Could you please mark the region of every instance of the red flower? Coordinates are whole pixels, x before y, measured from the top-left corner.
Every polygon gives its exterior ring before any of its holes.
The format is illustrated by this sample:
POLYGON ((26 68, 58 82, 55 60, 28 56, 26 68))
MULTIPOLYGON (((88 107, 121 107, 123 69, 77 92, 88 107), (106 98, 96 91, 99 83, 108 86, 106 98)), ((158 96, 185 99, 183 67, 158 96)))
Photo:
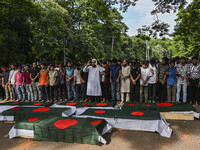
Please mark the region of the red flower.
POLYGON ((54 121, 54 126, 58 128, 59 129, 65 129, 71 126, 78 124, 78 121, 74 119, 61 119, 63 120, 59 120, 55 122, 54 121))
POLYGON ((102 120, 97 120, 90 123, 92 125, 97 125, 102 123, 102 120))
POLYGON ((73 106, 77 104, 78 103, 72 102, 68 103, 66 103, 66 105, 71 106, 73 106))
POLYGON ((35 103, 32 105, 38 106, 44 104, 42 103, 35 103))
POLYGON ((158 106, 166 106, 164 107, 169 106, 173 106, 173 104, 171 103, 157 103, 158 106))
POLYGON ((142 112, 132 112, 131 115, 141 116, 145 114, 142 112))
POLYGON ((149 104, 144 104, 141 106, 152 106, 149 104))
POLYGON ((105 106, 109 104, 106 103, 100 103, 96 104, 96 106, 105 106))
POLYGON ((21 108, 18 107, 14 107, 16 108, 12 108, 11 110, 19 110, 21 108))
POLYGON ((14 103, 10 103, 10 105, 15 105, 21 103, 19 102, 12 102, 14 103))
POLYGON ((103 114, 107 112, 103 110, 96 110, 95 113, 99 114, 103 114))
POLYGON ((37 117, 33 117, 35 118, 29 118, 28 121, 30 121, 30 122, 39 120, 39 118, 37 117))
POLYGON ((86 106, 90 105, 90 103, 83 103, 82 105, 86 106))
POLYGON ((135 104, 128 104, 128 106, 138 106, 135 104))
POLYGON ((35 112, 45 112, 50 110, 50 108, 49 108, 41 107, 43 108, 38 108, 31 111, 35 112))

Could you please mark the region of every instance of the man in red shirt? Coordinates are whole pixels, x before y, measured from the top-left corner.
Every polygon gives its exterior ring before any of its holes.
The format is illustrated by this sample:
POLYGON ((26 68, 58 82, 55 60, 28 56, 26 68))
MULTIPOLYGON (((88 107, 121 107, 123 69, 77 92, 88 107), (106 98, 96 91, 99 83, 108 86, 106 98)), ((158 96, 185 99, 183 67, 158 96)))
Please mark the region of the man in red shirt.
POLYGON ((22 98, 23 96, 23 101, 25 101, 25 97, 24 82, 24 74, 25 73, 21 72, 21 67, 18 67, 18 71, 15 75, 14 87, 14 89, 16 85, 17 94, 19 102, 20 100, 21 102, 22 98))

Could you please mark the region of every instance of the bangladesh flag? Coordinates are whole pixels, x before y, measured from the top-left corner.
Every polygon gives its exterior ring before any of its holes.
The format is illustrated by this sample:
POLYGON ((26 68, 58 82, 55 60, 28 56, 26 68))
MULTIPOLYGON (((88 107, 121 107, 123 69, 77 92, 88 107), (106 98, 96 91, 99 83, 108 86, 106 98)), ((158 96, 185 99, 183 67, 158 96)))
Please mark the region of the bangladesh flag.
POLYGON ((118 119, 116 118, 125 119, 130 119, 147 120, 160 120, 160 114, 157 110, 153 109, 143 108, 139 108, 135 109, 119 110, 100 109, 102 110, 94 109, 90 109, 86 110, 83 114, 80 115, 80 117, 83 116, 93 116, 105 118, 113 118, 118 119))
POLYGON ((91 102, 63 102, 57 105, 73 106, 76 106, 77 108, 86 107, 115 107, 116 105, 116 103, 110 102, 109 103, 105 102, 101 103, 91 102))
POLYGON ((131 102, 127 102, 122 106, 122 110, 129 110, 137 108, 144 108, 155 109, 159 111, 160 112, 181 112, 196 111, 196 108, 191 105, 192 104, 178 103, 166 103, 168 102, 164 103, 143 103, 131 102))
POLYGON ((102 119, 82 118, 77 118, 67 117, 68 118, 63 117, 53 116, 49 117, 42 116, 38 117, 33 117, 17 121, 14 127, 15 129, 19 129, 32 130, 34 131, 34 137, 33 137, 35 141, 53 141, 57 142, 80 143, 85 143, 99 145, 99 138, 102 134, 104 128, 106 127, 107 123, 106 121, 102 119))
POLYGON ((6 106, 4 105, 11 106, 31 106, 29 107, 34 106, 38 106, 42 107, 40 106, 48 107, 54 104, 51 102, 43 102, 45 103, 41 102, 7 102, 5 103, 0 103, 0 109, 2 105, 3 106, 6 106))
POLYGON ((66 116, 73 115, 69 113, 74 113, 70 111, 72 109, 68 108, 55 108, 39 107, 16 107, 11 109, 5 111, 1 113, 1 116, 14 116, 14 121, 20 120, 26 118, 37 116, 37 117, 40 116, 38 117, 42 116, 44 117, 51 116, 62 116, 62 113, 65 113, 66 116))

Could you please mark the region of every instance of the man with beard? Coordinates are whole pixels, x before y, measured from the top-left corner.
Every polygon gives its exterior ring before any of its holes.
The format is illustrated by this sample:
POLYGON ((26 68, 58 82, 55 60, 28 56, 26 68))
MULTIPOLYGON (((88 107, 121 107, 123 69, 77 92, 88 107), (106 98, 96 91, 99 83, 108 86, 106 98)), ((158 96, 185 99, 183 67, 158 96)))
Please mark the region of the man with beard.
POLYGON ((199 99, 200 85, 200 65, 196 62, 198 62, 198 58, 197 57, 193 57, 192 60, 192 64, 189 65, 188 71, 188 75, 189 79, 187 83, 188 86, 189 84, 189 99, 191 105, 194 101, 196 105, 198 105, 200 98, 199 99))
POLYGON ((87 89, 87 94, 89 98, 89 100, 95 101, 99 101, 101 96, 102 96, 102 92, 100 82, 100 73, 102 73, 105 69, 100 66, 97 65, 97 61, 96 59, 92 59, 92 67, 91 65, 90 67, 88 63, 87 66, 85 66, 83 70, 84 72, 88 72, 88 76, 87 89))
POLYGON ((126 102, 130 101, 130 68, 131 68, 128 64, 126 60, 125 59, 122 65, 122 69, 121 80, 121 103, 119 104, 123 104, 124 103, 124 99, 126 95, 126 102))

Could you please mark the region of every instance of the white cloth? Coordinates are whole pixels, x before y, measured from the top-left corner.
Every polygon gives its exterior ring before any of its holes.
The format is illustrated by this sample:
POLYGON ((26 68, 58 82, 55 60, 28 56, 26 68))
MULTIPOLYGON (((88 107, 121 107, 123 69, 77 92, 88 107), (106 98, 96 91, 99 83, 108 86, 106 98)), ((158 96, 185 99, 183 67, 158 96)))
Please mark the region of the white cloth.
POLYGON ((11 85, 13 85, 15 80, 15 76, 18 71, 16 70, 11 70, 9 74, 9 80, 11 83, 11 85))
POLYGON ((102 96, 102 92, 100 82, 100 73, 106 70, 100 66, 92 67, 94 66, 89 66, 87 67, 88 66, 84 67, 83 72, 89 72, 88 75, 87 90, 87 95, 90 96, 102 96))
POLYGON ((148 83, 153 84, 157 83, 156 82, 157 70, 155 66, 152 66, 150 63, 149 68, 151 72, 151 75, 153 75, 149 78, 148 83))
MULTIPOLYGON (((141 68, 141 77, 142 75, 144 82, 148 76, 151 76, 151 73, 149 68, 145 68, 145 69, 141 67, 140 70, 141 68)), ((140 79, 140 84, 141 86, 143 82, 141 78, 140 79)), ((147 81, 144 86, 147 86, 148 85, 148 81, 147 81)))
POLYGON ((80 115, 75 117, 84 118, 92 118, 105 119, 108 123, 110 125, 114 128, 129 130, 150 131, 148 132, 158 132, 161 136, 165 137, 170 138, 172 133, 172 129, 170 128, 168 123, 166 121, 162 115, 160 120, 142 120, 132 119, 110 118, 106 118, 94 116, 80 115))

